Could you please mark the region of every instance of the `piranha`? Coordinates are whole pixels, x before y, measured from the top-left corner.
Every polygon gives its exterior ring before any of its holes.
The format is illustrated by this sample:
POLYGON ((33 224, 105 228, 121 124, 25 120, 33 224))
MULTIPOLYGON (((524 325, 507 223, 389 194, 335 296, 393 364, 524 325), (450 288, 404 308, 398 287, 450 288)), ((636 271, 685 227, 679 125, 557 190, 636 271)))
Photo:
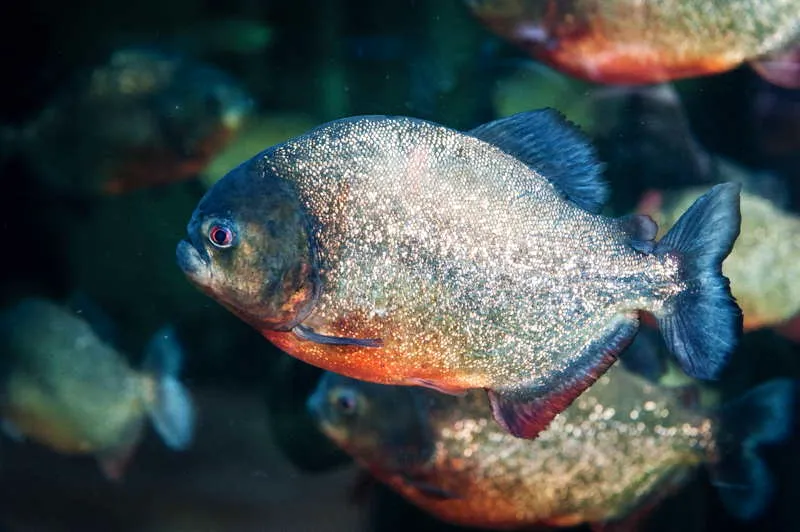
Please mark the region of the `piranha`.
MULTIPOLYGON (((741 192, 741 232, 729 256, 723 264, 723 272, 730 280, 732 292, 743 312, 743 328, 747 330, 780 326, 800 314, 800 262, 800 217, 773 204, 769 199, 745 191, 741 192)), ((693 187, 671 192, 650 191, 642 200, 637 211, 652 216, 662 228, 669 228, 675 223, 683 209, 706 191, 706 187, 693 187)))
POLYGON ((573 526, 588 522, 595 531, 634 530, 652 508, 691 479, 698 466, 707 465, 723 502, 733 515, 743 519, 756 518, 770 501, 772 478, 759 452, 761 446, 783 443, 791 434, 797 384, 783 378, 762 384, 738 400, 710 412, 691 403, 691 388, 667 388, 651 382, 617 364, 555 419, 534 441, 514 438, 491 421, 492 413, 484 395, 474 391, 459 397, 440 394, 424 389, 373 384, 326 372, 307 404, 320 429, 375 477, 424 510, 446 522, 464 526, 507 530, 573 526))
POLYGON ((493 32, 523 49, 535 58, 567 74, 592 82, 623 85, 650 84, 725 72, 749 61, 760 75, 772 83, 791 88, 800 88, 800 6, 796 0, 664 0, 653 2, 634 0, 465 0, 471 11, 493 32))
POLYGON ((119 194, 197 176, 217 153, 235 137, 253 107, 253 100, 238 83, 222 71, 184 56, 161 51, 155 48, 135 47, 117 50, 103 63, 77 74, 30 123, 18 130, 4 130, 0 135, 5 155, 20 153, 40 178, 56 191, 81 194, 119 194))
POLYGON ((547 108, 502 119, 464 133, 426 121, 405 117, 367 116, 336 120, 261 152, 224 176, 203 196, 188 225, 188 238, 177 246, 177 261, 189 280, 288 354, 327 370, 376 383, 427 386, 452 394, 475 388, 487 388, 497 420, 516 436, 531 438, 603 373, 637 332, 639 308, 656 314, 668 345, 690 375, 713 379, 735 346, 741 326, 741 316, 719 267, 739 232, 738 184, 721 184, 697 201, 659 243, 653 240, 657 227, 649 217, 610 218, 599 214, 607 194, 592 147, 575 127, 547 108))
POLYGON ((0 364, 0 414, 5 432, 17 440, 28 438, 61 453, 75 455, 94 455, 108 478, 119 480, 142 435, 145 417, 149 416, 157 432, 172 450, 184 450, 190 445, 193 433, 194 411, 189 393, 177 379, 182 355, 171 328, 167 327, 157 333, 149 343, 143 368, 135 371, 119 352, 99 338, 90 325, 66 308, 45 299, 27 298, 5 309, 0 318, 0 351, 4 355, 0 364))

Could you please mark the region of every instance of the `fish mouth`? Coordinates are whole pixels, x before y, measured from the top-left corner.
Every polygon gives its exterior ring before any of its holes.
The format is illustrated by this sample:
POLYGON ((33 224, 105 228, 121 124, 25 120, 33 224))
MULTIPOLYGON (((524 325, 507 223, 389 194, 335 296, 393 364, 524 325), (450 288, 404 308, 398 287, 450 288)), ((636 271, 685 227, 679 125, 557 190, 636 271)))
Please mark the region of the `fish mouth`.
POLYGON ((178 265, 187 277, 196 284, 203 287, 209 287, 211 283, 211 273, 208 261, 204 258, 204 254, 199 251, 187 240, 182 240, 177 244, 176 257, 178 265))

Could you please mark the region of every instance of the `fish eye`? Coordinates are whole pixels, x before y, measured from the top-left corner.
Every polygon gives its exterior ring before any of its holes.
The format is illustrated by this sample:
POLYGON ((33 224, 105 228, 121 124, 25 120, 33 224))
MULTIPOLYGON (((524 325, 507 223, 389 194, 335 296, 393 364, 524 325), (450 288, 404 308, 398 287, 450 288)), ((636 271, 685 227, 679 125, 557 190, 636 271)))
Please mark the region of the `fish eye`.
POLYGON ((338 389, 333 397, 333 402, 336 410, 345 415, 352 415, 356 413, 358 403, 358 399, 356 393, 349 389, 338 389))
POLYGON ((234 232, 229 228, 220 224, 214 224, 209 228, 208 235, 209 241, 216 247, 222 249, 228 248, 232 246, 234 238, 234 232))

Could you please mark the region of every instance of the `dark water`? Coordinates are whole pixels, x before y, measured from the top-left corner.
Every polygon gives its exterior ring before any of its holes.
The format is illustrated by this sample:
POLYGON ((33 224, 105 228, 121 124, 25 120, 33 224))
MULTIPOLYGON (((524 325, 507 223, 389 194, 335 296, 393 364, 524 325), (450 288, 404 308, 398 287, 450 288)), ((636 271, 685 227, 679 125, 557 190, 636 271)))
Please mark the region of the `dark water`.
MULTIPOLYGON (((184 453, 169 452, 150 428, 120 483, 105 479, 91 457, 66 457, 37 444, 0 437, 0 524, 8 531, 330 531, 459 530, 429 517, 381 486, 368 487, 361 498, 353 495, 358 469, 313 427, 302 406, 321 372, 283 356, 261 336, 190 285, 175 264, 175 246, 206 187, 201 180, 186 180, 115 196, 89 197, 60 193, 41 180, 25 158, 14 154, 2 158, 0 304, 34 293, 62 302, 78 290, 101 308, 114 329, 114 344, 136 364, 150 335, 164 323, 174 324, 187 356, 182 378, 196 397, 199 420, 194 445, 184 453)), ((75 3, 31 0, 0 6, 0 46, 4 81, 0 85, 0 125, 14 130, 30 122, 75 75, 128 43, 184 47, 189 54, 229 72, 255 98, 258 116, 280 125, 266 126, 261 149, 316 124, 343 116, 374 113, 418 116, 464 130, 497 117, 499 108, 569 107, 589 102, 596 87, 583 85, 565 102, 559 73, 542 74, 520 51, 490 35, 458 1, 210 1, 190 0, 119 2, 88 0, 75 3), (203 42, 203 32, 192 28, 234 18, 267 27, 270 42, 245 52, 203 42), (498 104, 497 86, 527 68, 538 91, 526 101, 524 84, 498 104)), ((800 211, 800 140, 793 138, 800 122, 797 92, 770 87, 746 67, 720 75, 677 83, 678 109, 687 116, 684 128, 659 128, 671 111, 645 112, 646 104, 631 104, 606 119, 596 141, 610 168, 614 209, 618 215, 631 210, 645 189, 708 183, 703 175, 687 175, 692 165, 648 147, 668 137, 691 140, 694 146, 674 148, 686 158, 692 149, 724 156, 752 170, 773 172, 785 207, 800 211), (656 168, 660 181, 648 182, 641 175, 656 168)), ((798 447, 795 443, 768 455, 777 480, 774 502, 760 520, 742 524, 727 515, 704 471, 654 512, 646 530, 800 530, 794 512, 800 496, 798 447)), ((800 345, 769 329, 748 334, 719 385, 725 397, 734 397, 755 384, 779 376, 800 376, 800 345)), ((220 38, 230 42, 241 31, 220 38)))

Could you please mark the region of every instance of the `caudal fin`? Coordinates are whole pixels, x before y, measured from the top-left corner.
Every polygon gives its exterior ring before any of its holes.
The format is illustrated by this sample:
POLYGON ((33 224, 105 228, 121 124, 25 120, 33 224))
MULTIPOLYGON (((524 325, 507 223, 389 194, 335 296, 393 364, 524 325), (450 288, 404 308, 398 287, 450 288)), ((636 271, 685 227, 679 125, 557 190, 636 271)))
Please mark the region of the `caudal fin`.
POLYGON ((155 384, 155 393, 152 401, 148 401, 148 412, 155 429, 169 447, 175 450, 184 450, 192 443, 195 417, 193 404, 190 393, 178 380, 182 359, 182 352, 172 327, 168 326, 158 331, 150 341, 146 353, 143 371, 151 375, 155 384))
POLYGON ((773 492, 772 476, 759 452, 763 446, 781 443, 791 437, 795 430, 798 382, 788 379, 776 379, 759 386, 723 408, 718 419, 717 443, 718 461, 711 467, 711 476, 723 503, 731 514, 743 520, 756 518, 767 507, 773 492))
POLYGON ((731 293, 728 279, 721 273, 722 262, 730 252, 739 233, 741 220, 739 202, 741 184, 725 183, 714 187, 694 202, 656 246, 655 254, 677 253, 682 263, 683 277, 686 287, 666 308, 655 315, 669 350, 677 357, 684 371, 692 377, 713 380, 724 366, 736 345, 742 329, 742 314, 731 293))

